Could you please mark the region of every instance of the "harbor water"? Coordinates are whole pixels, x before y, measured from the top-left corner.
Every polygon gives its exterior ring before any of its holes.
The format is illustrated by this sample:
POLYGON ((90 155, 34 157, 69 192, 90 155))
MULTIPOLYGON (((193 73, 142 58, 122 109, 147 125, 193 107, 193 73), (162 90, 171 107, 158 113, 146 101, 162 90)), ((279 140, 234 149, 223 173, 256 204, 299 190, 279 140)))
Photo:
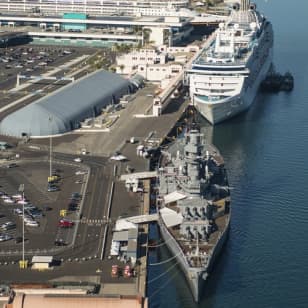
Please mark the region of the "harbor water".
POLYGON ((274 63, 277 71, 284 74, 288 70, 292 72, 295 82, 293 92, 273 94, 260 94, 250 109, 246 112, 227 122, 213 128, 202 120, 202 129, 209 140, 218 147, 225 159, 232 191, 232 217, 229 238, 219 259, 205 286, 203 299, 198 305, 194 304, 183 276, 173 262, 161 263, 170 257, 167 250, 162 247, 151 253, 150 263, 160 263, 150 266, 149 281, 150 308, 189 308, 193 307, 212 308, 261 308, 308 307, 308 247, 307 243, 308 201, 308 71, 308 36, 306 30, 308 26, 308 2, 304 0, 256 0, 258 8, 272 21, 275 35, 274 48, 274 63))

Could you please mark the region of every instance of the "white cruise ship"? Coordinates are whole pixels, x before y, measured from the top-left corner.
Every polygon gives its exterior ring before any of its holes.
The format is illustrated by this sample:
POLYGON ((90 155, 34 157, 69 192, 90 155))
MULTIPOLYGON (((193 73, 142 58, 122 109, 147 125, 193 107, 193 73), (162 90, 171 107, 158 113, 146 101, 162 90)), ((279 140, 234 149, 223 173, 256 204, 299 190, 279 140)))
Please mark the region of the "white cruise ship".
POLYGON ((191 67, 186 70, 186 81, 189 86, 190 95, 192 102, 200 113, 213 125, 232 117, 245 110, 251 105, 255 98, 259 88, 260 84, 266 76, 271 66, 273 54, 273 33, 271 23, 256 10, 256 5, 247 0, 241 0, 241 4, 237 3, 233 5, 231 13, 228 19, 225 23, 221 23, 218 28, 207 41, 200 53, 192 63, 191 67))

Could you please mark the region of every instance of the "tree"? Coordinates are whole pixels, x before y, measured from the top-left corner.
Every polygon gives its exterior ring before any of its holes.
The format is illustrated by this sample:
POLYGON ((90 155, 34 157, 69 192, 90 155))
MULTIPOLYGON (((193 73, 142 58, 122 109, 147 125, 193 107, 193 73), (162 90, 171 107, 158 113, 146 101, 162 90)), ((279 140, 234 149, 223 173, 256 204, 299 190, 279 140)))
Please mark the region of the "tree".
POLYGON ((148 28, 143 28, 142 34, 143 36, 143 46, 147 45, 149 43, 150 39, 150 35, 152 31, 152 30, 148 28))
POLYGON ((119 67, 121 71, 122 74, 125 67, 124 63, 123 65, 122 63, 119 67))

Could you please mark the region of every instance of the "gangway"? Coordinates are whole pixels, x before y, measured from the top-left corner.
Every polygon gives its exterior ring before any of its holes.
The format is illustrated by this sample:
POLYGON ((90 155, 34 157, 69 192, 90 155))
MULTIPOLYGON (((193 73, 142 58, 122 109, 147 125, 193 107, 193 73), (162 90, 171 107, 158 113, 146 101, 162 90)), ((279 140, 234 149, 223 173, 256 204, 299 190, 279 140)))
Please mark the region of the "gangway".
POLYGON ((126 220, 133 223, 140 224, 153 222, 158 220, 158 214, 156 213, 154 214, 150 214, 134 216, 126 218, 124 219, 126 220))
POLYGON ((142 179, 153 178, 157 177, 157 172, 155 171, 149 171, 147 172, 140 172, 125 174, 121 175, 121 178, 119 178, 123 181, 135 179, 142 179))

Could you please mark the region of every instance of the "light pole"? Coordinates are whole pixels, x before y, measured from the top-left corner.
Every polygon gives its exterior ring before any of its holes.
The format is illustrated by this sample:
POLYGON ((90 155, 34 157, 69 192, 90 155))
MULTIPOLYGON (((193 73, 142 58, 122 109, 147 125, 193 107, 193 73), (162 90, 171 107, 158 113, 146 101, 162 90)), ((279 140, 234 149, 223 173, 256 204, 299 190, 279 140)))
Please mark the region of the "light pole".
POLYGON ((25 256, 24 247, 25 238, 24 235, 24 220, 25 216, 24 205, 25 204, 24 199, 24 184, 20 184, 19 187, 18 191, 22 193, 22 209, 23 215, 22 232, 22 268, 25 268, 25 261, 24 254, 25 256))
POLYGON ((49 174, 50 178, 52 175, 52 117, 49 117, 50 129, 51 127, 50 134, 50 145, 49 143, 50 151, 49 155, 50 157, 50 168, 49 172, 50 170, 49 174))

